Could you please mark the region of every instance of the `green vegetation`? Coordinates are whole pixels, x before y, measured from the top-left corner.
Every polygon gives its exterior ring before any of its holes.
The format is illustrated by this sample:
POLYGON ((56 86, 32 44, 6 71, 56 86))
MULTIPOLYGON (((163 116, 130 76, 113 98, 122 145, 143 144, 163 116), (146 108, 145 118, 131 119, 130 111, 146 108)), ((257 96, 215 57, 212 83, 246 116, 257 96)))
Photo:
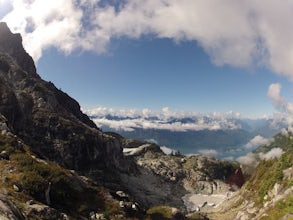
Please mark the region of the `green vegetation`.
POLYGON ((147 220, 169 220, 178 219, 197 220, 202 220, 207 218, 203 215, 199 213, 194 213, 186 217, 181 213, 179 212, 173 211, 172 207, 161 205, 163 206, 157 206, 150 208, 147 212, 147 220))
POLYGON ((186 218, 188 219, 186 220, 202 220, 206 219, 205 216, 202 215, 198 213, 194 213, 186 218))
POLYGON ((152 220, 167 220, 172 219, 173 214, 172 213, 172 208, 167 206, 155 206, 147 211, 147 215, 149 215, 151 219, 152 220))
POLYGON ((293 145, 293 140, 291 135, 287 135, 289 136, 287 137, 281 134, 278 134, 274 136, 274 141, 271 143, 270 144, 258 147, 254 152, 256 153, 260 153, 261 152, 265 153, 269 151, 274 148, 280 148, 285 152, 291 149, 292 149, 293 145))
MULTIPOLYGON (((275 206, 274 209, 270 209, 267 214, 267 216, 262 217, 261 220, 272 220, 279 219, 286 215, 287 214, 292 214, 293 212, 293 196, 291 196, 287 198, 282 200, 278 201, 275 206)), ((285 218, 291 220, 293 219, 293 216, 289 217, 291 218, 285 218)))
POLYGON ((75 174, 63 168, 52 162, 37 159, 37 157, 33 155, 28 146, 16 147, 18 142, 12 137, 0 135, 0 151, 5 150, 9 155, 9 160, 0 160, 0 175, 3 179, 5 176, 5 180, 0 183, 1 188, 4 188, 10 192, 10 196, 13 202, 21 209, 26 201, 33 199, 38 202, 46 204, 48 202, 46 199, 46 192, 50 184, 50 206, 73 217, 78 218, 81 216, 88 217, 89 213, 93 211, 102 213, 109 219, 115 219, 113 216, 124 214, 117 202, 111 199, 107 199, 108 193, 105 189, 90 182, 84 182, 75 174), (19 191, 14 191, 12 185, 16 185, 19 189, 19 191))
POLYGON ((257 197, 258 196, 256 201, 261 205, 264 201, 264 197, 267 193, 267 192, 273 188, 276 183, 280 183, 282 187, 293 185, 292 180, 283 180, 284 174, 283 175, 283 170, 287 169, 293 165, 293 149, 290 149, 285 153, 278 159, 274 159, 266 161, 261 161, 257 168, 255 172, 247 183, 246 188, 255 192, 256 192, 257 197))

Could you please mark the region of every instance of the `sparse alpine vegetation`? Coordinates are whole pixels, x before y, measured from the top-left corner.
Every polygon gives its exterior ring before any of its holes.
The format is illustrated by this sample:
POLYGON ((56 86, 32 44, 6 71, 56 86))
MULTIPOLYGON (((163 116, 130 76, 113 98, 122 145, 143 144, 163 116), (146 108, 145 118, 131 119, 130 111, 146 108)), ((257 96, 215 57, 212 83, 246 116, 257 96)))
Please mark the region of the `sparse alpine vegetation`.
MULTIPOLYGON (((85 177, 79 176, 73 171, 67 170, 54 163, 39 158, 30 151, 30 148, 14 136, 0 135, 0 146, 1 156, 0 165, 1 169, 0 174, 1 179, 0 186, 0 201, 12 204, 18 212, 10 210, 18 219, 88 219, 91 213, 98 213, 108 218, 124 218, 125 214, 116 200, 112 199, 109 193, 105 188, 85 177)), ((5 216, 9 213, 4 207, 0 205, 0 216, 5 216)))
POLYGON ((218 212, 210 215, 210 219, 217 219, 221 218, 230 219, 268 219, 272 220, 277 219, 291 219, 293 211, 292 197, 293 193, 293 155, 292 134, 290 133, 286 135, 280 134, 275 136, 275 141, 266 146, 262 146, 255 152, 267 152, 276 147, 283 149, 285 151, 280 158, 278 158, 263 160, 259 163, 254 172, 239 192, 235 196, 225 203, 220 208, 218 212))

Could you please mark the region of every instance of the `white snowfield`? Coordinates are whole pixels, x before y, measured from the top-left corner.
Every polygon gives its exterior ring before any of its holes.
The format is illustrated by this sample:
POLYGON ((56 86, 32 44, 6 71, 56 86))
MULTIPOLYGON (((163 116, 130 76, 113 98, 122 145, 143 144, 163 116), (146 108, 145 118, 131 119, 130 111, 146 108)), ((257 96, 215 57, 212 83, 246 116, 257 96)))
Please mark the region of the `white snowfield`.
POLYGON ((200 211, 204 208, 206 212, 207 211, 217 207, 226 200, 230 198, 233 194, 232 192, 229 192, 225 194, 211 194, 213 195, 197 194, 192 193, 184 195, 182 198, 186 207, 188 211, 189 212, 200 211))
POLYGON ((147 148, 151 147, 151 144, 146 144, 142 145, 136 148, 123 148, 123 154, 126 155, 133 155, 131 156, 137 155, 141 153, 147 149, 147 148))

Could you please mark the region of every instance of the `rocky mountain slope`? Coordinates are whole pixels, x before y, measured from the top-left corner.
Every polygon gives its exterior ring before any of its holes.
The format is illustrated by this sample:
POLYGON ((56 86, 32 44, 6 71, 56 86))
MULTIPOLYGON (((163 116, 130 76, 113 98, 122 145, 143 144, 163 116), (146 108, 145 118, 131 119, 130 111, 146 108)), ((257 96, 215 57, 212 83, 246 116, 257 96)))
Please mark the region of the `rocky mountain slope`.
POLYGON ((126 139, 121 137, 123 150, 126 158, 133 160, 137 166, 137 171, 134 175, 121 174, 121 181, 128 184, 127 192, 136 197, 137 201, 146 204, 150 207, 162 204, 177 208, 183 212, 190 212, 201 209, 201 211, 214 207, 228 198, 227 194, 241 187, 244 182, 244 178, 238 164, 214 159, 199 155, 188 157, 180 155, 167 155, 162 152, 158 146, 154 144, 130 139, 126 139), (194 195, 205 197, 198 200, 193 197, 194 195))
POLYGON ((0 185, 0 219, 6 220, 7 219, 19 220, 30 219, 88 219, 94 216, 104 216, 111 219, 116 218, 124 219, 125 213, 119 205, 118 201, 113 199, 108 190, 97 183, 84 176, 79 176, 75 171, 65 169, 55 163, 41 159, 30 150, 31 148, 15 135, 9 130, 3 117, 1 115, 0 126, 0 174, 1 178, 0 185))
POLYGON ((103 134, 89 118, 81 112, 79 104, 65 93, 57 89, 52 83, 43 81, 37 73, 32 59, 23 49, 21 36, 18 34, 12 34, 5 23, 0 23, 0 108, 0 112, 7 120, 8 126, 15 134, 21 138, 32 147, 32 151, 45 158, 56 162, 67 168, 78 170, 89 170, 102 168, 119 166, 119 158, 122 154, 121 148, 118 142, 113 138, 103 134))
POLYGON ((210 219, 234 219, 238 220, 253 219, 268 219, 272 220, 279 219, 286 220, 293 219, 293 135, 290 131, 286 131, 285 134, 279 134, 274 137, 274 141, 268 145, 259 147, 255 152, 267 152, 277 147, 283 149, 284 152, 280 158, 269 159, 265 160, 259 160, 259 164, 252 175, 241 189, 241 190, 221 206, 217 209, 214 209, 215 213, 209 215, 210 219))

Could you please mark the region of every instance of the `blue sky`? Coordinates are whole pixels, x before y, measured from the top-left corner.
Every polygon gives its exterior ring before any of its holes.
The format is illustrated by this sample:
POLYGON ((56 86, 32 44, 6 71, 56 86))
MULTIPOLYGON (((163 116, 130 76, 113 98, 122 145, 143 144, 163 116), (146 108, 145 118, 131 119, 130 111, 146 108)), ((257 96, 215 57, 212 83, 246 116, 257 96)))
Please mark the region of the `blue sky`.
POLYGON ((283 86, 283 92, 291 93, 291 87, 286 78, 273 74, 270 70, 263 68, 238 68, 227 66, 214 66, 205 52, 194 42, 186 42, 177 44, 168 39, 127 40, 122 39, 117 41, 109 53, 100 55, 89 52, 81 54, 77 53, 67 56, 53 49, 46 51, 38 63, 38 71, 43 78, 54 82, 57 87, 68 93, 79 101, 83 108, 93 108, 99 106, 118 108, 132 108, 141 109, 146 108, 157 110, 168 107, 174 110, 205 112, 226 112, 230 111, 239 112, 247 116, 261 116, 265 114, 271 114, 274 110, 270 100, 267 96, 268 87, 271 83, 280 82, 283 86))
POLYGON ((37 62, 38 73, 46 80, 51 81, 58 87, 79 101, 82 107, 86 109, 101 106, 116 108, 157 110, 167 107, 174 110, 202 112, 238 112, 245 116, 254 117, 271 114, 276 111, 292 111, 288 102, 292 100, 293 59, 289 58, 293 55, 293 9, 292 1, 280 2, 276 0, 258 1, 245 0, 241 3, 229 0, 223 0, 220 4, 213 1, 191 0, 176 1, 150 0, 126 0, 117 8, 117 1, 84 0, 76 1, 71 0, 49 1, 22 1, 0 0, 0 19, 7 22, 13 31, 22 33, 25 48, 37 62), (274 83, 278 83, 278 86, 269 87, 274 83), (268 98, 268 88, 272 90, 268 98))

